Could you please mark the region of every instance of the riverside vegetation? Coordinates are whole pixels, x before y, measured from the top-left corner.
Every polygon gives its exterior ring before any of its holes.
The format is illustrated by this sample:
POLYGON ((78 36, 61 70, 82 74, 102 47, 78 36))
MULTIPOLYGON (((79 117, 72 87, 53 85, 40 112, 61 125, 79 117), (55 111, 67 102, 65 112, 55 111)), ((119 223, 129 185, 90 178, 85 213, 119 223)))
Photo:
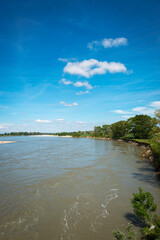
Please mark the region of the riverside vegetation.
MULTIPOLYGON (((154 199, 150 192, 144 192, 142 188, 139 188, 139 193, 137 194, 133 193, 133 197, 131 200, 131 204, 136 217, 138 218, 143 225, 142 230, 142 235, 141 239, 150 240, 159 240, 160 238, 160 217, 156 214, 152 214, 156 212, 157 208, 157 204, 154 203, 154 199)), ((124 228, 125 232, 125 233, 119 230, 114 230, 112 233, 114 237, 114 239, 119 240, 137 240, 136 233, 132 228, 133 226, 131 222, 129 222, 127 227, 124 228)))

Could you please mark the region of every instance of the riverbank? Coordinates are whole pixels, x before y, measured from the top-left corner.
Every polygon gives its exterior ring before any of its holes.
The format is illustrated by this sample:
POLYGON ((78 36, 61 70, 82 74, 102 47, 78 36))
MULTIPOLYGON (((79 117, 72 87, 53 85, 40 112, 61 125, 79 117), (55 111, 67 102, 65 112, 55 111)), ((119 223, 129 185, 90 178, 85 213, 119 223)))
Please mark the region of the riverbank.
POLYGON ((144 148, 144 151, 141 156, 143 160, 149 160, 149 161, 154 168, 158 175, 159 177, 160 175, 160 170, 158 161, 158 157, 154 153, 152 150, 151 145, 149 141, 150 140, 140 139, 132 139, 134 140, 128 139, 115 138, 105 137, 97 137, 85 136, 81 137, 83 136, 77 138, 85 138, 101 140, 112 140, 120 142, 124 142, 137 146, 144 148))

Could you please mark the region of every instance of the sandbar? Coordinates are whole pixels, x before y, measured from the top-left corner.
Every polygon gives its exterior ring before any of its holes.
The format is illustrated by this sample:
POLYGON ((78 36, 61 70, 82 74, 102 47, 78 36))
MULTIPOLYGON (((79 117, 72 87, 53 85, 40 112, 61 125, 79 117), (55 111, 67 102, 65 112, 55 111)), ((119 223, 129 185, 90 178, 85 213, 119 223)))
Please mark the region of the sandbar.
POLYGON ((0 144, 3 144, 17 142, 15 141, 0 141, 0 144))

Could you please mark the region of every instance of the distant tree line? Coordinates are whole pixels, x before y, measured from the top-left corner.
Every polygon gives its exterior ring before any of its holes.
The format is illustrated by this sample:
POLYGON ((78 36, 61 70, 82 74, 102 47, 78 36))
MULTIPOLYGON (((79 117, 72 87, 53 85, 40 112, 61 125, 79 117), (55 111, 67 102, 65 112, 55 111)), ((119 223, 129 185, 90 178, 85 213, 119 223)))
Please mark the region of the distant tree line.
POLYGON ((134 117, 130 118, 126 121, 119 121, 114 123, 110 125, 95 126, 93 131, 85 131, 73 132, 72 135, 74 137, 88 136, 95 137, 102 137, 109 138, 107 137, 113 138, 132 139, 148 139, 152 138, 153 134, 160 131, 158 124, 158 119, 157 117, 151 118, 150 116, 146 115, 137 115, 134 117))
POLYGON ((41 135, 45 133, 35 132, 12 132, 8 133, 0 134, 0 136, 23 136, 36 135, 41 135))

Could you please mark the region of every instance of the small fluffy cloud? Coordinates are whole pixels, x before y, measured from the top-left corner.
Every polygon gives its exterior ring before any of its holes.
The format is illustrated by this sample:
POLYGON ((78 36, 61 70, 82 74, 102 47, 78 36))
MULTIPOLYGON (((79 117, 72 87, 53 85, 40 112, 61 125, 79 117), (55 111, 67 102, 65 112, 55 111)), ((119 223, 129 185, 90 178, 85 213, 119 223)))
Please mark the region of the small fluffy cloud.
POLYGON ((67 74, 82 76, 87 78, 91 77, 95 75, 100 75, 105 74, 108 72, 113 74, 114 73, 118 73, 122 72, 123 73, 127 73, 127 68, 122 63, 118 62, 109 62, 109 63, 106 61, 102 62, 95 59, 91 59, 89 60, 85 60, 81 62, 77 61, 78 62, 68 62, 63 71, 65 72, 63 73, 69 73, 67 74))
POLYGON ((0 124, 0 129, 4 129, 5 128, 1 125, 0 124))
POLYGON ((95 49, 97 47, 111 48, 114 47, 124 46, 128 44, 128 40, 126 38, 122 37, 120 38, 114 38, 116 39, 108 38, 104 38, 103 40, 99 41, 93 41, 89 43, 88 43, 87 47, 91 50, 95 49))
POLYGON ((122 37, 123 38, 119 38, 113 39, 111 38, 107 39, 103 39, 102 41, 102 45, 105 47, 103 48, 107 48, 116 47, 123 46, 127 45, 128 42, 126 38, 122 37))
POLYGON ((113 112, 120 114, 131 114, 132 112, 125 111, 121 110, 113 110, 113 112))
POLYGON ((92 51, 95 47, 96 45, 96 47, 101 45, 101 41, 93 41, 89 43, 88 43, 87 47, 92 51))
POLYGON ((77 106, 79 104, 75 102, 71 104, 66 103, 62 101, 59 103, 67 107, 77 106))
POLYGON ((39 123, 51 123, 51 121, 49 120, 42 120, 38 119, 34 122, 39 123))
POLYGON ((90 85, 87 81, 83 82, 79 81, 75 82, 75 83, 69 80, 67 80, 64 78, 62 78, 59 82, 59 83, 63 83, 65 85, 70 85, 71 84, 76 87, 86 87, 88 89, 92 89, 93 87, 92 88, 91 83, 90 85))
POLYGON ((76 93, 76 95, 81 95, 88 94, 89 93, 88 89, 87 91, 81 91, 76 93))
POLYGON ((137 108, 133 108, 132 111, 142 114, 154 114, 154 112, 155 110, 150 108, 142 107, 135 107, 137 108))
POLYGON ((63 83, 64 85, 68 85, 73 84, 73 82, 69 80, 67 80, 64 78, 62 78, 59 82, 59 83, 63 83))
POLYGON ((87 89, 91 89, 94 88, 90 85, 92 84, 90 84, 86 81, 84 82, 78 81, 72 85, 76 86, 74 87, 83 87, 83 86, 87 88, 87 89))
POLYGON ((160 108, 160 101, 156 101, 152 102, 149 106, 156 108, 160 108))

